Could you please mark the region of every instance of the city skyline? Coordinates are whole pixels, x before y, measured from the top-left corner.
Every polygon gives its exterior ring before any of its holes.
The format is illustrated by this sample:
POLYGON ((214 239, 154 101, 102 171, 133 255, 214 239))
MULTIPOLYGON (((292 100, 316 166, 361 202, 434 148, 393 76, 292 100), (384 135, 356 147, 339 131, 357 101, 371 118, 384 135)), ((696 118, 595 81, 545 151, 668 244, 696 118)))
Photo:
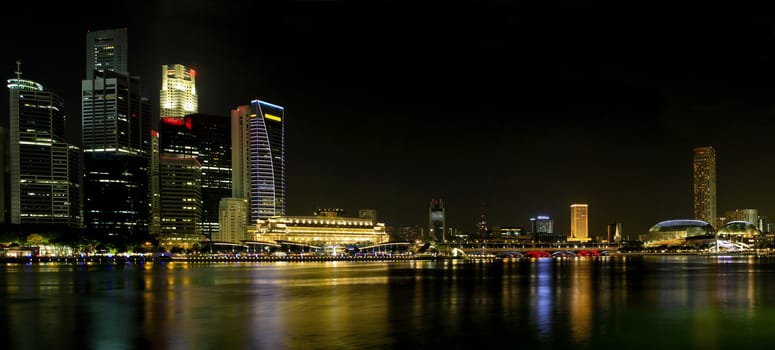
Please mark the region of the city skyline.
MULTIPOLYGON (((126 27, 130 49, 129 72, 142 78, 143 93, 158 107, 161 64, 179 63, 196 69, 200 112, 227 116, 230 110, 258 98, 287 108, 287 214, 308 215, 315 207, 374 208, 380 221, 400 226, 426 223, 428 198, 444 198, 448 227, 474 233, 482 202, 487 203, 488 226, 527 226, 529 218, 544 214, 554 218, 556 232, 569 232, 568 204, 586 202, 595 210, 589 222, 589 235, 604 235, 607 223, 622 222, 625 236, 642 233, 661 220, 692 217, 692 148, 711 145, 717 150, 718 214, 739 208, 756 208, 762 216, 775 217, 775 206, 767 201, 775 192, 769 181, 775 173, 769 157, 774 146, 767 133, 772 126, 774 59, 773 23, 760 15, 729 11, 723 23, 693 16, 686 10, 653 5, 652 12, 622 7, 617 19, 598 13, 593 5, 553 9, 523 5, 461 3, 441 9, 393 3, 358 5, 342 2, 282 2, 270 4, 232 3, 213 8, 193 0, 179 18, 172 5, 156 7, 150 4, 89 9, 69 26, 54 25, 59 5, 36 10, 41 26, 29 30, 52 35, 45 45, 16 33, 23 21, 14 17, 4 24, 2 64, 9 79, 19 58, 25 78, 36 81, 64 98, 69 131, 80 128, 79 86, 84 77, 85 34, 89 31, 126 27), (251 11, 271 12, 263 32, 241 24, 251 11), (663 23, 658 31, 650 23, 663 23)), ((722 9, 707 8, 711 14, 722 16, 722 9)), ((0 110, 8 111, 8 101, 1 101, 0 110)))

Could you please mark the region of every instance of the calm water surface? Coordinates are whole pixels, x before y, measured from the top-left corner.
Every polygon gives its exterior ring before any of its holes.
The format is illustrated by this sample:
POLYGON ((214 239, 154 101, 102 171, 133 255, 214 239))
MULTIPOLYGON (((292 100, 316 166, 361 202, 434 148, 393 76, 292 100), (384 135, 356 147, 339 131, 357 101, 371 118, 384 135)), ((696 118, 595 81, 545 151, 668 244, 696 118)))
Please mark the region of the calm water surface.
POLYGON ((616 257, 494 262, 372 262, 169 264, 86 265, 46 264, 0 266, 0 341, 5 349, 341 349, 386 348, 430 349, 540 348, 745 349, 775 347, 775 258, 645 257, 616 257))

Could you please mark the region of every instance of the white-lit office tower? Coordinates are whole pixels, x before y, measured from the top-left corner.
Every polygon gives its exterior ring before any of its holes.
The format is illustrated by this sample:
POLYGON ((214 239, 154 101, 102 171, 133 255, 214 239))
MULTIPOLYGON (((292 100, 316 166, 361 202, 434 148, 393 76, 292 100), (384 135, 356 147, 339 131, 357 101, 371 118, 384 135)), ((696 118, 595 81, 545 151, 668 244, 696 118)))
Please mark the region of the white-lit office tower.
POLYGON ((694 149, 693 165, 694 183, 694 219, 704 221, 712 225, 717 225, 716 217, 717 213, 716 170, 716 153, 713 147, 699 147, 694 149))
POLYGON ((181 118, 186 115, 198 112, 198 98, 196 88, 196 70, 180 64, 173 65, 162 65, 162 78, 160 96, 160 113, 162 118, 181 118))
POLYGON ((2 196, 7 196, 9 224, 24 225, 24 229, 49 229, 65 231, 80 228, 81 223, 80 180, 79 151, 77 147, 69 144, 65 138, 65 118, 63 100, 56 94, 47 90, 40 84, 34 81, 21 79, 20 62, 17 62, 16 78, 8 80, 10 113, 7 144, 2 147, 7 149, 8 184, 4 186, 2 196))
POLYGON ((111 71, 124 74, 128 73, 128 51, 127 28, 121 28, 115 29, 92 31, 87 32, 86 41, 86 79, 90 80, 94 78, 94 71, 102 72, 105 71, 111 71))
POLYGON ((84 157, 83 189, 84 193, 84 233, 90 238, 106 241, 129 242, 146 239, 149 231, 150 216, 150 198, 149 194, 151 143, 151 110, 149 100, 141 94, 142 89, 139 77, 133 77, 126 73, 126 29, 87 33, 87 53, 93 53, 94 57, 88 56, 86 61, 97 66, 87 66, 86 79, 81 82, 82 101, 82 145, 84 157), (111 53, 123 57, 114 61, 109 60, 111 53))
POLYGON ((273 216, 285 216, 286 203, 285 158, 284 119, 284 107, 258 100, 253 100, 250 105, 239 107, 231 111, 232 125, 232 197, 248 199, 249 223, 254 224, 260 219, 266 219, 273 216))
POLYGON ((443 200, 435 198, 431 199, 429 207, 429 227, 430 240, 441 241, 445 241, 445 230, 446 226, 445 221, 445 209, 443 200))
POLYGON ((571 226, 571 231, 567 241, 576 241, 585 242, 590 240, 588 232, 588 204, 571 204, 570 208, 571 226))

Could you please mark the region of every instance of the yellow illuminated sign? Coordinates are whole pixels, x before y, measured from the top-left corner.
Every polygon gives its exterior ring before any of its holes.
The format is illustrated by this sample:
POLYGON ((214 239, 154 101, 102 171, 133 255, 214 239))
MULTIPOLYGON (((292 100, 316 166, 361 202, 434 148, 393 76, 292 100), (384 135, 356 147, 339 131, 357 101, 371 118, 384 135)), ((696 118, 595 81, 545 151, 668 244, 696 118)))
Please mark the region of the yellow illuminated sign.
POLYGON ((273 120, 279 122, 281 121, 281 118, 277 116, 266 113, 264 115, 265 119, 268 119, 273 120))

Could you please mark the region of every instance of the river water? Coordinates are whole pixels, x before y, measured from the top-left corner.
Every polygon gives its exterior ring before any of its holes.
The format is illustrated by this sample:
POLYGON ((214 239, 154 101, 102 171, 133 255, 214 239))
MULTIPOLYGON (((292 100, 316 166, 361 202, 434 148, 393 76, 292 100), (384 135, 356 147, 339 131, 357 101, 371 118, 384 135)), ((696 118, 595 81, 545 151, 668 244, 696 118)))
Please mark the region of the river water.
POLYGON ((614 256, 606 257, 483 262, 469 261, 329 262, 281 262, 191 264, 184 263, 107 265, 52 264, 0 265, 0 349, 344 349, 389 348, 416 349, 557 348, 696 349, 769 348, 775 344, 775 258, 675 256, 614 256))

